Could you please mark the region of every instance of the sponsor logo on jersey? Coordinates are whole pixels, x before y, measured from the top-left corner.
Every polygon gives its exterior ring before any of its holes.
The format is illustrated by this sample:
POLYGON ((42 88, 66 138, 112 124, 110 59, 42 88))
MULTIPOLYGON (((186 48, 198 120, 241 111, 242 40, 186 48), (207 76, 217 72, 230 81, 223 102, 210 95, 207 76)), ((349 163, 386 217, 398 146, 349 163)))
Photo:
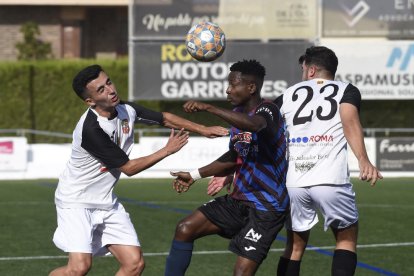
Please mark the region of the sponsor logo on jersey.
POLYGON ((232 141, 236 143, 240 143, 238 142, 245 143, 250 143, 252 140, 252 134, 249 132, 241 132, 237 134, 236 134, 232 137, 232 141))
POLYGON ((273 114, 271 110, 267 107, 260 107, 256 112, 256 114, 262 112, 264 112, 270 115, 272 120, 273 120, 273 114))
POLYGON ((303 137, 289 138, 288 141, 290 143, 316 143, 323 142, 325 143, 334 141, 333 135, 313 135, 309 137, 303 137))
POLYGON ((240 156, 245 157, 250 153, 248 152, 258 152, 258 146, 256 145, 251 145, 252 139, 252 133, 248 132, 239 132, 241 133, 234 134, 232 138, 231 139, 232 143, 234 143, 234 149, 240 156))
POLYGON ((127 119, 123 119, 121 123, 122 131, 124 134, 128 134, 130 130, 129 125, 129 123, 127 119))
POLYGON ((246 251, 249 251, 256 250, 256 248, 252 246, 248 246, 250 247, 244 247, 245 252, 246 251))
POLYGON ((244 238, 252 241, 256 242, 263 236, 259 233, 256 233, 252 227, 247 233, 244 238))
POLYGON ((295 171, 299 171, 299 172, 303 173, 311 170, 316 164, 315 162, 306 162, 298 163, 300 162, 295 162, 295 171))

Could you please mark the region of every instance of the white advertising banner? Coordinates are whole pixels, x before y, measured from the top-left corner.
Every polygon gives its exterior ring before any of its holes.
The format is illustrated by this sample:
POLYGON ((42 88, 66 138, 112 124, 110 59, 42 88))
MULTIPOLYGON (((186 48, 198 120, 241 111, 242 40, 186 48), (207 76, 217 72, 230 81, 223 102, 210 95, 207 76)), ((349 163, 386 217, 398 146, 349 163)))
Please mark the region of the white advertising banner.
POLYGON ((27 162, 27 156, 28 148, 27 139, 24 137, 0 137, 0 171, 22 171, 26 170, 27 162))
POLYGON ((326 39, 321 41, 321 45, 325 46, 334 50, 339 60, 338 69, 336 79, 351 83, 359 88, 364 100, 391 100, 414 99, 414 41, 408 41, 366 40, 355 40, 342 39, 330 40, 326 39))
MULTIPOLYGON (((180 151, 166 158, 150 168, 132 177, 135 178, 172 178, 169 171, 189 171, 202 166, 206 165, 215 160, 228 150, 229 137, 210 139, 202 137, 194 137, 190 136, 188 144, 180 151)), ((3 159, 0 159, 0 179, 25 179, 58 178, 64 169, 70 157, 71 151, 71 144, 30 144, 27 148, 27 143, 25 153, 28 152, 30 156, 25 164, 26 171, 7 170, 3 170, 3 159)), ((142 137, 138 143, 134 146, 129 158, 135 158, 149 155, 165 146, 169 137, 142 137)), ((9 151, 10 147, 8 143, 4 151, 9 151)), ((128 178, 126 175, 122 174, 121 178, 128 178)), ((19 146, 20 150, 24 148, 19 146)))
MULTIPOLYGON (((166 158, 150 168, 132 177, 133 178, 166 178, 173 179, 169 171, 190 171, 208 164, 215 160, 228 150, 229 137, 210 139, 202 137, 190 137, 189 142, 182 150, 166 158)), ((57 179, 64 169, 71 153, 71 144, 29 144, 27 150, 28 154, 26 171, 6 171, 0 170, 0 180, 13 179, 57 179)), ((134 158, 149 155, 165 146, 167 142, 167 137, 142 137, 138 143, 134 146, 129 158, 134 158)), ((375 166, 376 162, 376 138, 365 138, 365 143, 370 160, 375 166)), ((351 176, 357 177, 359 173, 358 162, 349 147, 349 155, 348 159, 351 176)), ((399 177, 404 176, 412 176, 414 172, 398 170, 390 172, 388 169, 383 175, 399 177)), ((128 178, 126 175, 122 174, 120 178, 128 178)))
MULTIPOLYGON (((168 157, 147 170, 138 174, 137 177, 170 177, 169 171, 190 171, 208 164, 212 162, 228 151, 229 137, 225 137, 210 139, 202 137, 192 137, 190 136, 188 144, 180 151, 168 157)), ((165 146, 168 140, 168 137, 144 137, 140 139, 140 143, 135 145, 130 155, 130 158, 137 158, 137 157, 149 155, 165 146)))
MULTIPOLYGON (((368 157, 370 159, 371 163, 375 165, 376 163, 376 138, 364 138, 366 148, 368 157)), ((359 173, 359 166, 358 161, 355 156, 350 146, 348 144, 348 163, 349 169, 351 173, 359 173)))

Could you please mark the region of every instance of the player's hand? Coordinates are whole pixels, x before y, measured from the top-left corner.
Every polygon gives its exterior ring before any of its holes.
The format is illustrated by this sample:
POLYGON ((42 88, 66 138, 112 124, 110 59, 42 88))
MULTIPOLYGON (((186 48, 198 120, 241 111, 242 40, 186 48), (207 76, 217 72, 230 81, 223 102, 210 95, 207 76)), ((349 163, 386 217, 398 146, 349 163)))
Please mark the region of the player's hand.
POLYGON ((200 111, 204 111, 208 109, 211 105, 209 104, 204 103, 196 101, 187 101, 183 106, 184 111, 188 113, 198 112, 200 111))
POLYGON ((192 184, 195 182, 194 179, 192 179, 189 173, 190 172, 170 172, 171 175, 176 177, 177 178, 173 180, 173 189, 176 190, 177 193, 187 192, 192 184))
POLYGON ((170 134, 169 139, 165 147, 168 156, 169 155, 175 153, 181 149, 182 147, 188 143, 189 133, 183 129, 179 130, 175 135, 175 133, 174 129, 171 129, 171 133, 170 134))
POLYGON ((214 196, 222 190, 223 188, 231 183, 233 179, 233 177, 231 174, 230 176, 218 177, 214 177, 209 181, 207 189, 207 194, 211 196, 214 196))
POLYGON ((215 138, 229 135, 229 133, 228 129, 225 128, 220 126, 209 126, 211 127, 206 127, 199 133, 202 135, 208 138, 215 138))
POLYGON ((359 179, 370 183, 371 186, 374 186, 378 180, 383 178, 383 177, 377 168, 371 164, 369 160, 365 159, 359 161, 359 165, 360 171, 359 179))

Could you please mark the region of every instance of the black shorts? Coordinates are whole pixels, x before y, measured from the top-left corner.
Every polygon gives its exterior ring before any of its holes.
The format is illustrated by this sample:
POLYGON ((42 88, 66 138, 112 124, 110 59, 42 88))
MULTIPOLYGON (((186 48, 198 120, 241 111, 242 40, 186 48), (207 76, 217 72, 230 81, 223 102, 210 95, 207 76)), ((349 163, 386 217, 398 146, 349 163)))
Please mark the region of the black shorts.
POLYGON ((266 257, 269 250, 279 231, 283 228, 287 212, 274 212, 257 210, 246 205, 237 200, 232 199, 229 195, 218 197, 198 208, 209 220, 220 228, 222 232, 218 234, 224 237, 231 239, 228 249, 238 255, 254 261, 260 264, 266 257))

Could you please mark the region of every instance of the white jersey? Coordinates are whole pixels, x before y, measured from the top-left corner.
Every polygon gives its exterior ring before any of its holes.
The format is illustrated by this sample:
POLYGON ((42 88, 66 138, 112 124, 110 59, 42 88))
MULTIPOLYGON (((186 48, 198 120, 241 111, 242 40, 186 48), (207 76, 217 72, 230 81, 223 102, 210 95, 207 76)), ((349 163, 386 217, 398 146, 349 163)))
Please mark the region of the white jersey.
POLYGON ((359 108, 361 98, 359 90, 354 86, 348 83, 321 79, 315 79, 301 82, 287 89, 283 95, 283 102, 280 109, 286 123, 286 134, 288 141, 288 157, 289 162, 286 187, 303 187, 324 184, 344 184, 350 182, 347 155, 347 142, 344 134, 339 111, 339 104, 345 102, 353 104, 359 108))
POLYGON ((150 124, 161 124, 163 118, 161 113, 152 111, 131 103, 121 103, 116 106, 117 116, 112 119, 100 116, 96 111, 90 108, 82 115, 73 133, 72 152, 69 160, 64 171, 60 176, 58 185, 55 194, 55 202, 58 207, 63 208, 88 208, 111 209, 117 201, 117 197, 113 193, 113 189, 121 174, 118 168, 129 161, 128 155, 131 151, 134 143, 134 124, 137 120, 150 124))

